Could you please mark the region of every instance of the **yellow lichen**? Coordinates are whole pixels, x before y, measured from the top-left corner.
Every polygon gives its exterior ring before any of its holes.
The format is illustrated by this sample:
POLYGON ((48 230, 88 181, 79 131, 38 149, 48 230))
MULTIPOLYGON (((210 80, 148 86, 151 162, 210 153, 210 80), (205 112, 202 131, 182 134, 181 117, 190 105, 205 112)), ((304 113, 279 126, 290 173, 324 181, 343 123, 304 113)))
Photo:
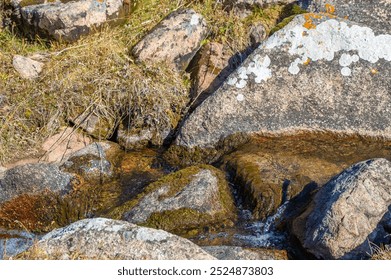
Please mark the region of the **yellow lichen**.
POLYGON ((326 8, 326 12, 330 14, 334 14, 335 12, 335 6, 334 6, 330 4, 326 4, 325 7, 326 8))

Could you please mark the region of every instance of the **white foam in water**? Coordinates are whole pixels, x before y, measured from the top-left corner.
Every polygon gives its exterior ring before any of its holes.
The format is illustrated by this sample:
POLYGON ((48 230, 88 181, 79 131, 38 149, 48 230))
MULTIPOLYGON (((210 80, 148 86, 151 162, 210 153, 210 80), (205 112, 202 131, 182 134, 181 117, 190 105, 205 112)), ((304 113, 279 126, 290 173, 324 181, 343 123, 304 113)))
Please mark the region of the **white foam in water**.
POLYGON ((253 233, 248 235, 235 234, 234 238, 246 243, 248 246, 257 247, 278 247, 285 242, 286 238, 285 233, 281 232, 277 232, 274 227, 275 225, 275 221, 281 217, 285 210, 288 202, 286 202, 278 208, 276 213, 273 215, 268 217, 266 220, 254 222, 249 225, 245 228, 253 233))

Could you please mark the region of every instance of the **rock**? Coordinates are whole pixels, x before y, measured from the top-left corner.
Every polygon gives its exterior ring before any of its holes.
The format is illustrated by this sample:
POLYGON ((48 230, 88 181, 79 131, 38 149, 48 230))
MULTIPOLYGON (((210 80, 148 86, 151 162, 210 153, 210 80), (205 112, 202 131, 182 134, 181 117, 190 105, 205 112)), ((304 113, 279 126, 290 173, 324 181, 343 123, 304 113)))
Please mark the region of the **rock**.
POLYGON ((162 21, 148 34, 133 48, 132 53, 139 61, 156 63, 163 62, 178 71, 184 71, 187 67, 194 56, 201 46, 202 41, 206 38, 208 31, 204 18, 193 10, 189 9, 179 10, 172 13, 162 21))
MULTIPOLYGON (((122 123, 119 127, 118 129, 117 140, 120 145, 126 149, 130 150, 135 149, 139 149, 145 147, 151 142, 153 141, 153 134, 151 130, 149 129, 144 129, 140 131, 134 131, 130 128, 128 128, 122 123)), ((169 133, 165 133, 161 138, 159 136, 159 139, 165 139, 169 133)), ((158 145, 162 143, 154 143, 158 145)))
POLYGON ((391 138, 391 128, 390 124, 391 114, 390 78, 391 68, 391 35, 380 34, 375 30, 344 20, 323 15, 311 14, 297 15, 287 26, 275 33, 249 56, 245 61, 212 96, 208 98, 190 115, 181 128, 172 150, 182 152, 181 158, 186 158, 186 152, 212 152, 227 146, 236 146, 253 135, 286 135, 304 131, 312 132, 327 131, 334 132, 339 135, 354 134, 391 138))
POLYGON ((36 238, 33 234, 24 231, 8 230, 4 230, 0 228, 0 260, 8 259, 13 257, 23 252, 32 246, 36 238))
POLYGON ((61 162, 65 160, 73 153, 85 147, 91 143, 91 139, 78 131, 69 127, 64 129, 59 132, 45 140, 45 141, 42 145, 42 150, 45 152, 41 159, 46 162, 61 162))
POLYGON ((297 154, 293 150, 293 153, 286 152, 285 150, 268 152, 267 150, 246 147, 223 158, 225 170, 232 175, 235 185, 239 186, 239 191, 243 200, 245 207, 252 210, 253 217, 257 219, 264 219, 275 213, 278 207, 298 194, 307 186, 313 184, 322 184, 324 183, 343 169, 340 163, 330 161, 320 158, 297 154))
POLYGON ((233 61, 231 59, 233 55, 232 54, 228 47, 216 42, 212 42, 203 46, 196 56, 194 60, 197 61, 196 65, 191 66, 191 74, 193 83, 192 88, 192 97, 195 101, 194 107, 198 106, 204 99, 215 91, 234 70, 235 66, 239 65, 239 62, 233 61))
POLYGON ((389 19, 391 18, 391 0, 374 0, 370 1, 350 0, 306 0, 304 1, 299 1, 300 5, 304 8, 312 12, 326 12, 342 18, 346 18, 352 21, 364 24, 372 28, 389 33, 391 32, 391 24, 389 19))
POLYGON ((28 164, 12 168, 7 170, 3 179, 0 180, 0 204, 12 199, 20 195, 27 194, 33 195, 38 194, 46 190, 55 193, 65 194, 71 190, 71 182, 73 178, 71 174, 60 171, 57 165, 50 164, 39 163, 37 164, 28 164))
POLYGON ((57 229, 44 236, 33 248, 26 252, 22 258, 29 259, 114 259, 141 260, 179 260, 183 259, 190 260, 212 260, 214 258, 201 249, 201 248, 189 241, 161 230, 139 227, 133 224, 123 221, 119 221, 100 218, 94 219, 87 219, 76 222, 64 228, 57 229))
POLYGON ((307 211, 294 221, 293 230, 305 248, 317 257, 325 259, 360 259, 370 257, 371 243, 376 243, 377 229, 379 223, 387 212, 391 204, 391 162, 385 159, 374 159, 358 163, 352 166, 336 176, 319 190, 307 211))
POLYGON ((31 35, 37 34, 68 42, 73 42, 77 40, 82 36, 87 35, 96 28, 110 21, 110 23, 124 16, 123 4, 123 0, 81 0, 77 1, 64 1, 64 3, 58 1, 51 3, 46 3, 35 5, 23 5, 23 1, 14 1, 19 3, 19 9, 22 21, 22 27, 31 35))
POLYGON ((206 251, 206 252, 220 260, 288 260, 287 252, 282 250, 275 250, 255 248, 245 248, 230 246, 207 246, 201 248, 206 251))
POLYGON ((105 142, 95 142, 80 150, 73 153, 61 167, 62 170, 69 173, 75 173, 81 176, 85 180, 95 182, 101 182, 111 180, 115 173, 114 168, 118 160, 118 156, 120 149, 115 143, 105 142))
POLYGON ((265 40, 267 36, 267 32, 265 27, 262 23, 258 22, 252 25, 250 29, 250 41, 253 48, 258 47, 260 43, 261 43, 265 40))
POLYGON ((101 140, 108 139, 113 135, 116 124, 116 120, 112 116, 108 116, 108 114, 100 113, 99 110, 93 111, 94 110, 85 111, 78 115, 70 118, 70 121, 75 124, 75 126, 82 129, 90 135, 97 139, 101 140))
POLYGON ((42 71, 44 64, 38 61, 31 59, 30 58, 18 55, 15 55, 13 59, 13 65, 15 69, 23 79, 35 79, 39 77, 39 75, 42 71))
POLYGON ((233 199, 223 173, 214 167, 208 166, 193 166, 168 175, 149 185, 141 194, 112 211, 108 216, 112 218, 121 218, 140 225, 162 229, 179 234, 190 235, 197 233, 207 227, 222 227, 225 225, 232 225, 232 221, 236 219, 236 211, 233 203, 233 199))

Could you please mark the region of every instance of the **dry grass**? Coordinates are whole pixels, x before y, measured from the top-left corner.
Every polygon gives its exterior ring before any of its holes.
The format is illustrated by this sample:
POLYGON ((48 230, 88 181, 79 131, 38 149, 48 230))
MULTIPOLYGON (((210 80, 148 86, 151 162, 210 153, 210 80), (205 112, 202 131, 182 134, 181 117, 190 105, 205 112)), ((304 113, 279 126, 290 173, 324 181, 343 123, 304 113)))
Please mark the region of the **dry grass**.
POLYGON ((233 54, 243 50, 249 45, 248 30, 252 22, 261 20, 269 29, 276 23, 283 12, 282 6, 276 6, 266 9, 255 9, 248 19, 240 19, 231 12, 224 11, 219 1, 206 0, 202 1, 139 0, 135 2, 136 8, 123 25, 118 27, 108 27, 95 34, 69 45, 53 42, 47 42, 43 40, 28 41, 8 30, 0 30, 0 164, 18 158, 36 153, 44 139, 57 132, 59 128, 85 111, 93 110, 99 117, 102 124, 109 123, 113 128, 126 116, 130 121, 129 125, 139 130, 150 127, 157 135, 163 127, 175 127, 184 112, 189 101, 188 93, 190 85, 188 75, 178 75, 163 65, 148 66, 135 64, 130 55, 130 49, 135 44, 162 19, 172 11, 179 8, 190 7, 204 15, 212 29, 208 40, 221 42, 231 47, 233 54), (27 81, 20 78, 12 67, 12 57, 17 54, 28 56, 35 53, 45 53, 49 59, 40 78, 35 81, 27 81))
POLYGON ((380 247, 378 246, 372 245, 373 255, 371 256, 371 260, 391 260, 391 245, 388 245, 380 247))

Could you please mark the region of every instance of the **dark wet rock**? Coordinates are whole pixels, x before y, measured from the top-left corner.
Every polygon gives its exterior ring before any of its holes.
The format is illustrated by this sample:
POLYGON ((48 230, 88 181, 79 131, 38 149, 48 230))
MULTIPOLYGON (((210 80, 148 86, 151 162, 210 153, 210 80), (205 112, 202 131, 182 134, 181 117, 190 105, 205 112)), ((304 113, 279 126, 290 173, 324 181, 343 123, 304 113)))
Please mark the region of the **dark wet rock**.
POLYGON ((249 136, 260 135, 285 135, 305 131, 313 133, 319 131, 332 131, 339 135, 354 134, 387 138, 391 138, 391 99, 390 93, 391 61, 391 35, 382 34, 365 26, 322 14, 305 14, 296 16, 287 26, 275 33, 249 56, 245 61, 226 81, 215 93, 208 98, 190 115, 181 128, 173 149, 182 153, 181 157, 185 158, 183 150, 188 150, 195 155, 193 151, 208 150, 212 155, 216 148, 223 149, 224 145, 234 145, 240 142, 235 138, 245 139, 249 136))
POLYGON ((206 251, 206 252, 220 260, 288 260, 287 252, 282 250, 276 250, 253 248, 246 248, 230 246, 207 246, 201 248, 206 251))
POLYGON ((23 252, 32 246, 36 239, 35 235, 28 232, 12 230, 4 230, 0 228, 0 260, 9 259, 23 252))
POLYGON ((141 260, 210 260, 215 259, 196 245, 189 241, 161 230, 142 227, 123 221, 112 220, 100 218, 94 219, 87 219, 76 222, 64 228, 57 229, 47 234, 30 250, 25 253, 21 258, 28 259, 116 259, 141 260))
POLYGON ((346 18, 352 21, 364 24, 373 28, 384 31, 388 33, 391 32, 391 23, 389 19, 391 18, 391 0, 373 0, 369 1, 353 0, 303 0, 299 2, 302 7, 314 12, 324 12, 332 14, 342 18, 346 18))
POLYGON ((95 142, 80 150, 75 152, 62 164, 61 169, 67 172, 79 174, 84 180, 91 181, 98 181, 102 182, 111 179, 115 176, 115 166, 119 160, 120 149, 117 144, 109 142, 95 142))
POLYGON ((297 154, 293 151, 288 153, 282 148, 280 152, 274 151, 268 153, 266 149, 257 149, 254 147, 248 146, 223 158, 225 170, 232 175, 233 180, 238 187, 245 207, 252 210, 253 217, 257 219, 264 219, 275 212, 283 203, 299 194, 305 187, 311 184, 321 184, 325 183, 333 176, 343 169, 340 164, 334 163, 324 159, 297 154))
POLYGON ((293 231, 307 250, 319 258, 330 259, 365 259, 371 255, 371 243, 376 244, 380 238, 384 240, 384 236, 379 236, 383 218, 388 211, 391 203, 391 162, 385 159, 374 159, 355 164, 338 175, 320 189, 314 198, 312 203, 302 215, 293 222, 293 231))
MULTIPOLYGON (((21 27, 30 35, 38 34, 59 40, 70 42, 76 41, 82 36, 90 34, 96 28, 110 21, 112 23, 113 21, 123 17, 123 0, 94 0, 64 1, 64 3, 55 0, 51 3, 42 3, 42 1, 37 1, 39 5, 31 5, 24 3, 25 1, 15 1, 11 2, 15 9, 14 13, 16 18, 20 17, 21 27)), ((30 1, 34 4, 36 2, 30 1)))
POLYGON ((121 218, 133 223, 161 229, 180 234, 191 235, 198 232, 206 227, 215 227, 220 228, 228 225, 232 225, 232 221, 236 219, 236 211, 233 203, 233 199, 223 173, 217 169, 211 166, 193 166, 168 175, 149 185, 141 194, 112 211, 108 216, 114 218, 121 218))
POLYGON ((133 48, 132 53, 139 61, 153 63, 164 62, 175 69, 179 71, 185 70, 194 56, 201 46, 201 42, 205 39, 208 33, 206 22, 201 15, 190 9, 176 11, 172 13, 164 19, 148 34, 133 48))
POLYGON ((7 170, 4 176, 0 181, 0 203, 10 200, 18 196, 27 194, 32 195, 38 194, 45 191, 49 191, 54 193, 65 194, 71 190, 72 180, 74 176, 68 173, 61 171, 57 165, 39 163, 37 164, 28 164, 15 167, 7 170))

